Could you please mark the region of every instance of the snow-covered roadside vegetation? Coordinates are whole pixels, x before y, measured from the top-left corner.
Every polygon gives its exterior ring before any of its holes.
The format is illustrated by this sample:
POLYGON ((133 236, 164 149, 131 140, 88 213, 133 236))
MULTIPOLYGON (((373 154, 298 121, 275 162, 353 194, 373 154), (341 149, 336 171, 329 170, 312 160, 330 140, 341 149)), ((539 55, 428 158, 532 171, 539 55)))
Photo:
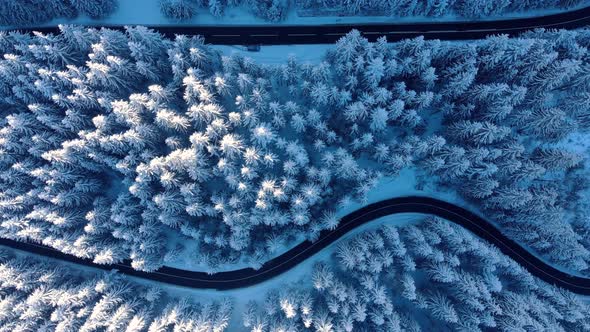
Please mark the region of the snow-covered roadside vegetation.
POLYGON ((71 19, 81 15, 94 19, 99 19, 104 18, 113 13, 117 9, 118 0, 0 0, 0 26, 12 26, 19 27, 43 24, 57 18, 62 18, 71 19))
POLYGON ((160 287, 141 285, 115 273, 99 273, 83 271, 60 264, 52 264, 33 257, 20 257, 13 255, 10 251, 1 249, 0 254, 0 332, 25 331, 87 332, 94 331, 125 332, 154 331, 224 331, 228 326, 232 308, 232 299, 219 297, 219 301, 198 303, 184 298, 169 297, 160 287))
POLYGON ((584 0, 561 0, 539 1, 506 0, 500 1, 478 0, 406 0, 378 1, 353 0, 294 0, 295 8, 301 15, 318 16, 368 16, 382 15, 396 17, 415 17, 428 18, 449 17, 454 20, 458 18, 463 20, 499 17, 506 15, 525 14, 531 11, 553 9, 569 9, 588 2, 584 0))
POLYGON ((263 65, 238 55, 227 57, 207 46, 200 37, 179 36, 173 41, 138 26, 125 32, 67 27, 58 35, 2 34, 0 41, 0 92, 3 115, 0 121, 1 236, 39 242, 100 263, 113 263, 129 257, 136 269, 153 270, 182 253, 182 247, 165 250, 170 236, 195 246, 193 259, 214 270, 242 259, 258 267, 278 249, 304 237, 313 240, 321 230, 337 227, 336 207, 364 200, 383 175, 394 178, 410 166, 429 182, 453 189, 496 221, 508 235, 529 246, 551 262, 586 274, 590 260, 587 211, 576 207, 584 201, 576 194, 588 184, 584 155, 569 150, 561 142, 574 132, 584 132, 589 124, 590 67, 588 53, 590 31, 531 32, 517 39, 499 36, 476 42, 452 43, 415 39, 389 44, 383 39, 371 44, 354 31, 339 41, 320 64, 303 64, 292 58, 282 65, 263 65))
POLYGON ((332 259, 317 264, 312 274, 289 286, 284 286, 268 293, 264 301, 252 301, 244 313, 244 324, 247 331, 299 331, 309 329, 315 331, 473 331, 587 331, 590 323, 589 307, 573 294, 546 284, 534 278, 513 261, 460 227, 436 218, 429 218, 425 222, 398 227, 386 224, 379 229, 367 231, 340 245, 332 259))
POLYGON ((102 273, 92 269, 81 270, 70 264, 40 259, 24 254, 16 255, 10 250, 0 250, 0 331, 150 331, 268 331, 317 331, 325 332, 348 331, 516 331, 523 330, 546 331, 589 331, 588 305, 572 293, 551 286, 533 277, 513 261, 460 227, 443 220, 413 216, 414 222, 400 226, 390 220, 384 220, 380 227, 372 227, 338 243, 321 253, 321 260, 294 275, 288 271, 288 283, 282 276, 249 289, 223 292, 170 287, 123 276, 116 273, 102 273))
POLYGON ((77 24, 102 26, 117 25, 241 25, 264 24, 291 24, 302 25, 335 24, 384 23, 510 19, 554 14, 583 7, 590 4, 589 0, 534 0, 530 1, 508 0, 499 1, 463 0, 435 0, 353 1, 333 0, 327 1, 303 0, 109 0, 0 0, 0 26, 16 28, 27 26, 54 26, 58 24, 77 24))
POLYGON ((588 1, 584 0, 555 0, 533 1, 509 0, 498 1, 480 0, 397 0, 389 1, 345 0, 202 0, 159 0, 163 15, 168 18, 180 21, 187 21, 193 19, 199 9, 207 8, 212 17, 223 18, 225 12, 231 8, 242 8, 257 18, 269 22, 282 22, 290 15, 289 11, 295 12, 299 17, 369 16, 387 16, 400 18, 411 17, 422 19, 446 17, 450 20, 461 19, 477 19, 499 17, 506 15, 522 15, 528 11, 545 10, 565 10, 573 8, 588 1))

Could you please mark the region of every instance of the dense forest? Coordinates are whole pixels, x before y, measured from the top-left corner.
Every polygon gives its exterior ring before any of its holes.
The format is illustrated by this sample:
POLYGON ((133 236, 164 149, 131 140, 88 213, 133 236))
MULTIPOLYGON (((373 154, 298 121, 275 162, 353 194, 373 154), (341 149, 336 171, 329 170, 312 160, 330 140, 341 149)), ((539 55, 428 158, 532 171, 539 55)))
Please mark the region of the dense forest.
MULTIPOLYGON (((453 16, 463 18, 487 18, 533 10, 542 10, 569 9, 577 6, 587 0, 529 0, 525 1, 509 0, 496 1, 478 0, 406 0, 384 1, 346 0, 182 0, 152 0, 158 2, 163 16, 176 21, 188 20, 196 16, 198 9, 205 9, 216 18, 223 17, 228 8, 242 7, 254 16, 269 22, 279 22, 284 20, 291 9, 301 16, 347 16, 370 15, 400 17, 430 17, 453 16)), ((106 18, 116 10, 119 0, 0 0, 0 25, 7 26, 21 27, 42 24, 57 18, 73 19, 81 14, 93 19, 106 18)))
POLYGON ((85 15, 94 19, 104 18, 113 12, 117 7, 118 0, 0 0, 0 25, 21 27, 45 23, 56 18, 74 18, 80 15, 85 15))
POLYGON ((271 22, 278 22, 285 19, 289 10, 294 10, 299 16, 361 16, 365 15, 401 17, 437 17, 448 16, 469 19, 487 18, 533 10, 542 10, 569 9, 579 5, 586 0, 503 0, 499 1, 479 0, 404 0, 382 1, 358 0, 159 0, 163 14, 167 17, 178 20, 185 20, 193 18, 196 14, 197 8, 207 8, 214 17, 222 17, 227 8, 242 6, 247 9, 255 16, 271 22))
POLYGON ((582 4, 586 0, 544 0, 540 1, 506 0, 495 1, 483 0, 404 0, 382 1, 352 0, 295 0, 296 8, 301 9, 308 9, 307 15, 314 16, 315 11, 317 16, 326 15, 387 15, 397 17, 432 17, 453 16, 466 19, 483 18, 536 10, 551 9, 568 9, 582 4))
MULTIPOLYGON (((198 301, 173 295, 149 282, 141 284, 116 273, 99 273, 91 269, 83 271, 59 262, 50 262, 15 254, 7 250, 0 250, 0 331, 118 332, 201 331, 205 332, 244 331, 259 332, 300 331, 332 332, 341 331, 507 331, 590 331, 589 307, 574 294, 551 286, 533 277, 513 261, 460 227, 436 218, 397 227, 388 224, 356 235, 335 248, 330 259, 317 264, 294 283, 275 285, 255 298, 231 298, 222 292, 209 294, 216 302, 198 301), (237 300, 240 311, 232 314, 232 307, 237 300)), ((182 289, 175 293, 191 296, 190 290, 182 289)))
POLYGON ((5 250, 0 250, 0 332, 29 331, 82 332, 100 331, 113 332, 134 332, 147 331, 151 332, 176 331, 209 331, 222 332, 228 327, 233 302, 229 299, 222 299, 218 302, 196 303, 187 298, 174 298, 167 295, 161 288, 135 283, 116 273, 97 274, 96 272, 82 271, 62 265, 34 259, 16 256, 5 250))
POLYGON ((195 16, 198 8, 206 8, 214 17, 219 18, 224 16, 226 9, 241 6, 248 9, 254 16, 272 22, 278 22, 283 20, 286 16, 289 8, 290 0, 159 0, 161 11, 165 17, 179 21, 188 20, 195 16))
POLYGON ((256 268, 282 247, 304 237, 313 241, 321 230, 337 227, 336 209, 355 200, 362 202, 383 175, 397 176, 400 170, 411 167, 439 185, 453 190, 480 208, 511 237, 527 245, 551 262, 585 274, 588 268, 590 240, 585 195, 588 182, 584 156, 562 144, 573 133, 583 133, 590 124, 590 56, 590 31, 534 31, 515 39, 497 35, 482 41, 454 43, 418 38, 390 44, 383 38, 371 44, 355 30, 338 42, 320 64, 299 63, 294 57, 279 66, 262 65, 242 56, 223 56, 199 37, 177 36, 173 41, 143 27, 130 27, 124 32, 63 26, 57 35, 6 33, 0 35, 0 107, 0 236, 41 243, 101 263, 114 263, 130 257, 136 269, 153 270, 164 264, 168 239, 197 243, 196 261, 207 265, 212 273, 222 264, 242 260, 256 268))
POLYGON ((330 261, 319 263, 314 267, 313 275, 297 283, 269 292, 264 301, 252 301, 244 314, 244 324, 249 331, 378 331, 389 332, 414 331, 590 331, 589 307, 573 294, 548 285, 534 278, 513 261, 458 226, 434 217, 417 224, 398 227, 386 225, 377 230, 367 231, 340 245, 330 261))

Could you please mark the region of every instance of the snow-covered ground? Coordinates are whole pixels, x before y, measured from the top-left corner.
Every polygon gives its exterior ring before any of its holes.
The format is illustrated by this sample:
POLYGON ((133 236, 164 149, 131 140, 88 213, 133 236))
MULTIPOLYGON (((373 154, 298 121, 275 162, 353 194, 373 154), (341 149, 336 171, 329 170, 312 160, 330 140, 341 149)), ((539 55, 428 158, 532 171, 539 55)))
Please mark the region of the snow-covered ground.
MULTIPOLYGON (((171 26, 184 25, 188 26, 211 25, 219 26, 228 25, 277 25, 254 16, 245 7, 227 8, 223 17, 217 18, 211 15, 207 9, 203 8, 198 9, 197 13, 192 19, 180 22, 166 18, 160 12, 159 0, 120 0, 118 9, 113 14, 106 18, 98 20, 83 16, 72 19, 58 18, 39 26, 54 26, 58 24, 78 24, 103 26, 108 25, 152 25, 171 26)), ((467 19, 449 15, 434 17, 417 16, 409 17, 381 16, 299 16, 294 8, 290 8, 284 21, 277 24, 292 25, 344 24, 363 23, 401 23, 424 22, 464 21, 467 19)), ((562 12, 562 9, 551 9, 547 10, 534 10, 523 12, 505 14, 501 16, 493 16, 477 20, 492 20, 500 18, 505 19, 541 16, 562 12)))
POLYGON ((249 57, 258 63, 262 63, 270 65, 277 65, 284 64, 290 55, 294 55, 299 62, 307 62, 317 64, 321 62, 327 50, 334 46, 331 44, 318 44, 316 45, 285 45, 261 46, 260 51, 254 52, 247 51, 245 47, 241 46, 212 45, 210 46, 223 52, 223 54, 229 56, 233 54, 239 54, 245 57, 249 57))

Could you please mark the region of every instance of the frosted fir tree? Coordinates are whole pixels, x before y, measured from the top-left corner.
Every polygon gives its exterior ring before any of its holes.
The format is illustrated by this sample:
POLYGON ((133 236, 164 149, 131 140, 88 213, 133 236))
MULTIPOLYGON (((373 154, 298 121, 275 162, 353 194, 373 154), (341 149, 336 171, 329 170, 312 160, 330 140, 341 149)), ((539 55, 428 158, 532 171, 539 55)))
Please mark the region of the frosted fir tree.
POLYGON ((524 127, 533 134, 543 137, 550 140, 557 140, 564 137, 569 132, 575 128, 576 124, 572 119, 567 116, 565 112, 558 108, 548 108, 544 109, 541 109, 534 111, 530 114, 528 123, 524 127))
POLYGON ((209 0, 208 2, 209 8, 209 12, 215 17, 222 17, 224 14, 224 9, 225 5, 222 1, 218 0, 209 0))
POLYGON ((376 132, 383 131, 387 126, 387 122, 389 119, 389 114, 386 109, 380 107, 373 110, 371 116, 371 122, 370 127, 372 131, 376 132))
POLYGON ((23 2, 7 1, 0 5, 0 10, 5 15, 0 15, 0 20, 4 25, 19 26, 44 23, 56 18, 61 18, 72 19, 79 15, 86 15, 92 18, 104 18, 111 14, 116 10, 118 3, 116 0, 101 1, 89 0, 53 0, 48 2, 34 1, 23 2))
POLYGON ((533 151, 534 160, 544 167, 550 170, 566 170, 579 165, 582 160, 582 156, 576 153, 565 150, 548 148, 540 148, 533 151))
POLYGON ((532 200, 532 195, 529 191, 525 189, 521 189, 514 187, 509 187, 505 188, 498 188, 495 192, 493 197, 488 200, 486 204, 497 207, 505 209, 514 209, 520 207, 524 205, 528 202, 532 200))
POLYGON ((463 189, 468 196, 479 199, 491 196, 494 192, 494 190, 499 186, 499 182, 495 180, 488 178, 484 178, 482 179, 475 179, 467 183, 463 189))
POLYGON ((563 84, 564 81, 573 76, 580 70, 580 62, 575 60, 569 60, 557 61, 550 65, 543 71, 538 73, 532 80, 532 87, 540 91, 547 92, 552 90, 563 84))
POLYGON ((71 4, 77 11, 90 17, 94 19, 97 19, 106 17, 113 12, 114 12, 118 5, 117 0, 105 0, 107 1, 99 0, 68 0, 71 4))
POLYGON ((287 15, 288 3, 283 0, 251 0, 247 2, 251 7, 254 15, 262 18, 268 21, 273 22, 279 22, 283 20, 287 15))
POLYGON ((196 9, 196 4, 191 0, 160 0, 160 10, 164 16, 172 19, 181 20, 186 20, 190 19, 195 15, 196 9))
POLYGON ((507 137, 511 132, 508 127, 499 127, 493 124, 486 122, 480 122, 460 121, 448 127, 448 132, 452 137, 456 137, 456 139, 465 142, 472 142, 476 145, 481 145, 492 144, 501 141, 507 137))

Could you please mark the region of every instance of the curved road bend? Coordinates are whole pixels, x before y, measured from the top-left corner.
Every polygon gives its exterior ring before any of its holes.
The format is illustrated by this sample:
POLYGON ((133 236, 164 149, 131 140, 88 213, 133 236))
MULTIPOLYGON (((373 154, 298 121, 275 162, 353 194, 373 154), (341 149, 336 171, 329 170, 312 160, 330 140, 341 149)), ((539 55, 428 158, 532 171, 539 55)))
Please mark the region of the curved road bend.
POLYGON ((362 208, 343 217, 339 226, 334 231, 323 231, 316 242, 305 241, 281 255, 267 262, 258 270, 247 268, 217 273, 212 275, 202 272, 190 271, 167 267, 163 267, 154 272, 135 271, 127 260, 119 264, 105 265, 94 264, 91 260, 78 258, 42 245, 25 243, 0 238, 0 244, 17 249, 40 255, 106 270, 116 269, 125 274, 146 279, 193 288, 210 288, 222 290, 245 287, 261 283, 287 271, 334 242, 353 229, 381 217, 401 213, 418 213, 435 215, 460 225, 497 247, 505 254, 527 269, 531 274, 549 283, 579 294, 590 295, 590 278, 574 276, 550 266, 504 235, 488 221, 469 211, 453 204, 436 199, 425 197, 399 197, 378 202, 362 208))
MULTIPOLYGON (((516 35, 529 30, 537 28, 557 29, 562 28, 579 28, 590 24, 590 7, 560 13, 534 17, 479 21, 436 22, 404 23, 329 24, 316 26, 302 25, 286 25, 212 26, 168 26, 148 25, 146 26, 172 38, 175 34, 195 35, 202 35, 208 43, 224 45, 249 45, 254 44, 269 45, 312 44, 333 43, 353 29, 357 29, 372 42, 382 36, 386 36, 389 41, 393 41, 420 36, 430 39, 453 40, 480 39, 488 36, 501 34, 516 35)), ((24 27, 17 30, 25 32, 37 31, 47 33, 58 33, 59 29, 55 27, 24 27)), ((121 25, 107 25, 102 27, 121 30, 125 27, 121 25)))

